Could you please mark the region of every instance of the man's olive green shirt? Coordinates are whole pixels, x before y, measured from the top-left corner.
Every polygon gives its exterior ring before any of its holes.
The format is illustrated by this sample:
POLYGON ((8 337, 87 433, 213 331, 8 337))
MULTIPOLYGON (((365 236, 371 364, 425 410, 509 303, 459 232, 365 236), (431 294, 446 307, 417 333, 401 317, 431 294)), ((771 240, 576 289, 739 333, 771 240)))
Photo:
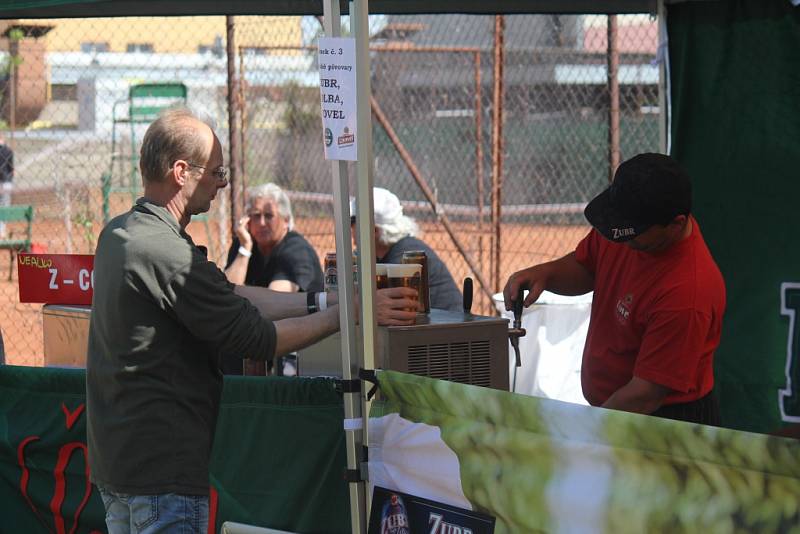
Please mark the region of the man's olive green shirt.
POLYGON ((94 290, 87 359, 87 437, 92 481, 114 492, 136 494, 178 493, 208 495, 208 468, 222 388, 220 357, 224 354, 266 359, 274 356, 276 336, 274 323, 262 318, 256 308, 233 291, 234 286, 192 241, 166 209, 141 198, 130 211, 111 220, 99 237, 94 266, 94 290))

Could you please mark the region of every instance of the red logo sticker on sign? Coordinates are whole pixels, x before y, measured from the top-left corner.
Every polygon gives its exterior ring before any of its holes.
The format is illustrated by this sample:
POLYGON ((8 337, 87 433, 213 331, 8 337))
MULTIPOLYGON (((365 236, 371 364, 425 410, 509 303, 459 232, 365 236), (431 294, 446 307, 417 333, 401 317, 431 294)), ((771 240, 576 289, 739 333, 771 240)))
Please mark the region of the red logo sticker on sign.
POLYGON ((20 303, 35 303, 91 305, 93 292, 93 255, 47 254, 19 253, 18 258, 19 287, 20 303))

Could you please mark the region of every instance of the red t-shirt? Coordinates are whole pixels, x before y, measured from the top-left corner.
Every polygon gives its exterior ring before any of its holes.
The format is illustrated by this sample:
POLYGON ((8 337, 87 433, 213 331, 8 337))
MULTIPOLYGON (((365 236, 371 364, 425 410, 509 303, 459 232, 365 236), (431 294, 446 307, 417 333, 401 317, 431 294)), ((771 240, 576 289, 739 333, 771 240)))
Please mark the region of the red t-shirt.
POLYGON ((577 246, 576 259, 594 274, 595 284, 590 323, 582 361, 582 390, 591 405, 601 405, 617 390, 626 384, 635 376, 670 388, 665 404, 683 403, 698 399, 707 394, 713 387, 713 356, 720 340, 722 319, 726 302, 724 280, 702 237, 697 221, 691 217, 693 227, 691 235, 667 249, 656 254, 643 252, 606 240, 594 229, 577 246))

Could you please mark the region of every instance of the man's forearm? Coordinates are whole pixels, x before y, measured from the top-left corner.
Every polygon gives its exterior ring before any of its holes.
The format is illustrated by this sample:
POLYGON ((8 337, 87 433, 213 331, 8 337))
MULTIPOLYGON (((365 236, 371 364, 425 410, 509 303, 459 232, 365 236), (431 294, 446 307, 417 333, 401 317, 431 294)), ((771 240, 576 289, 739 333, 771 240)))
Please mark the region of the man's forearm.
POLYGON ((523 304, 528 307, 537 300, 543 291, 547 290, 554 293, 564 295, 581 295, 593 290, 594 286, 594 275, 577 260, 574 252, 559 259, 530 267, 516 272, 510 276, 503 290, 504 301, 506 310, 512 310, 520 290, 524 289, 529 290, 523 304))
POLYGON ((575 257, 575 253, 572 252, 559 259, 540 265, 547 273, 547 283, 545 289, 551 292, 562 295, 581 295, 592 291, 594 287, 594 278, 591 272, 586 269, 575 257))
POLYGON ((601 407, 637 413, 649 414, 661 407, 666 397, 670 390, 663 386, 635 377, 632 380, 612 394, 601 407))
POLYGON ((301 317, 308 314, 307 297, 307 293, 292 293, 275 291, 262 287, 237 285, 234 290, 238 295, 248 299, 259 311, 261 316, 274 321, 291 317, 301 317))
MULTIPOLYGON (((262 317, 275 321, 295 317, 303 317, 309 314, 308 305, 308 293, 292 293, 273 291, 267 288, 250 286, 235 286, 235 293, 247 299, 259 310, 262 317)), ((407 288, 389 288, 380 290, 376 295, 376 314, 377 323, 382 326, 395 325, 406 325, 413 324, 416 316, 416 311, 406 311, 415 306, 415 301, 410 298, 416 294, 415 290, 407 288)), ((334 292, 324 293, 327 309, 334 307, 338 310, 338 294, 334 292)), ((321 307, 321 293, 314 293, 314 302, 318 311, 321 307)))
POLYGON ((276 355, 284 354, 301 349, 334 333, 339 329, 339 313, 338 306, 333 306, 325 311, 301 317, 288 318, 275 322, 277 336, 276 355))
POLYGON ((235 284, 244 284, 246 276, 249 258, 241 255, 237 255, 229 267, 224 271, 229 281, 235 284))

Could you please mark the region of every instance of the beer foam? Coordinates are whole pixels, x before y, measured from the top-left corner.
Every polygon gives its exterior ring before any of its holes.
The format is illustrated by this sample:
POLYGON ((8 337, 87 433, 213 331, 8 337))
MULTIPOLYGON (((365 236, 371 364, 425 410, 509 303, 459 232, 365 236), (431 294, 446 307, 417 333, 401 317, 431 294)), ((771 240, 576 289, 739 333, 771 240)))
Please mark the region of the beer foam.
POLYGON ((413 277, 420 274, 422 269, 422 264, 387 264, 387 271, 389 278, 396 278, 413 277))

